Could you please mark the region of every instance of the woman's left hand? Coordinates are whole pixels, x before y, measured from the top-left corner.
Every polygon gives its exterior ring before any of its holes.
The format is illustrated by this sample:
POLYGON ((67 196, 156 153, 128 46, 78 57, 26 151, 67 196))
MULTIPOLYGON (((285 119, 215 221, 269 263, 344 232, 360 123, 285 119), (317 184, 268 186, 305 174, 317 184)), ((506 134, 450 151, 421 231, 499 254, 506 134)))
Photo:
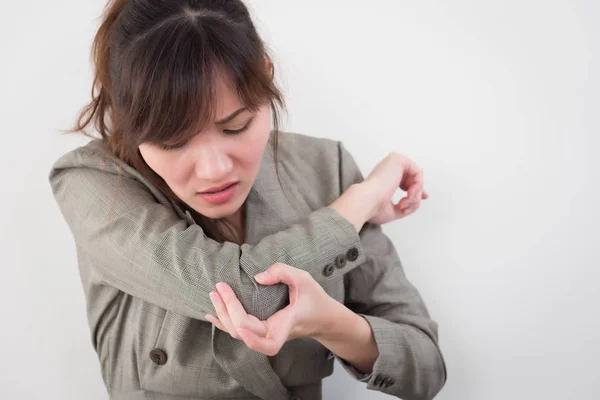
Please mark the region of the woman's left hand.
POLYGON ((234 338, 243 340, 248 347, 254 350, 271 356, 277 354, 286 341, 302 337, 312 337, 324 329, 329 321, 328 316, 340 303, 330 297, 308 272, 282 263, 276 263, 263 273, 255 276, 256 281, 263 285, 272 285, 280 282, 289 285, 289 305, 271 316, 266 321, 262 321, 251 315, 247 314, 230 286, 222 282, 217 284, 217 290, 210 293, 210 297, 217 313, 217 317, 210 314, 206 315, 207 320, 214 324, 217 328, 229 333, 234 338))

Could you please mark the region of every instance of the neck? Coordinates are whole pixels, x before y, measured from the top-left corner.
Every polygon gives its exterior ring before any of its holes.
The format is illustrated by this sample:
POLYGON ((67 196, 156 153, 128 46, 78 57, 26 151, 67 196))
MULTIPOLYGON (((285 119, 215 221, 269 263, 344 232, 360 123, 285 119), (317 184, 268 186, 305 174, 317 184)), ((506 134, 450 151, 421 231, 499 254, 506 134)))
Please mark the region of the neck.
POLYGON ((239 239, 237 244, 242 244, 244 240, 245 223, 245 204, 233 214, 224 218, 226 221, 234 226, 236 231, 240 233, 239 239))

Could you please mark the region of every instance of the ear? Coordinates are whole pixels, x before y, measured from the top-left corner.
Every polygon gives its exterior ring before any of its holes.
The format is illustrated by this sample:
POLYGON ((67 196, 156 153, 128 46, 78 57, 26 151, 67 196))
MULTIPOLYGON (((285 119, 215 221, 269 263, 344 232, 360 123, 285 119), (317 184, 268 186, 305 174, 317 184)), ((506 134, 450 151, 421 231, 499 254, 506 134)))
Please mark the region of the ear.
POLYGON ((268 72, 272 79, 273 77, 274 79, 274 66, 272 61, 270 57, 269 56, 265 56, 265 65, 268 72))

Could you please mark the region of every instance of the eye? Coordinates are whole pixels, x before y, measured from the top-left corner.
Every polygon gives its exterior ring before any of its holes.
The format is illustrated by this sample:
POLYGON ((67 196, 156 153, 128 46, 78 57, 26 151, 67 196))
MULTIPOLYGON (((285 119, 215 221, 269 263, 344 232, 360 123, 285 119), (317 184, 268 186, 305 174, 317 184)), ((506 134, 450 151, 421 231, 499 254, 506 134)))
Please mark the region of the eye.
POLYGON ((181 144, 171 145, 167 145, 163 144, 159 145, 160 149, 167 151, 170 151, 183 148, 186 144, 187 143, 179 143, 181 144))
POLYGON ((253 121, 254 117, 252 117, 245 126, 239 129, 235 130, 224 130, 223 132, 228 135, 233 135, 240 134, 248 130, 250 126, 253 121))

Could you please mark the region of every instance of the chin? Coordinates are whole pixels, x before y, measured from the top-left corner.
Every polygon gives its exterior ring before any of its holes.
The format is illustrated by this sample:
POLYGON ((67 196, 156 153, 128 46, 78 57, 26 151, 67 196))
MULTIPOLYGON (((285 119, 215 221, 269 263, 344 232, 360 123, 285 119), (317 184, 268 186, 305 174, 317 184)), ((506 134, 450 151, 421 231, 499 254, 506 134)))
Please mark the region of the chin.
POLYGON ((236 213, 242 205, 237 201, 232 201, 225 204, 219 205, 204 205, 201 207, 194 207, 195 211, 208 218, 215 219, 219 219, 227 217, 232 215, 236 213))

